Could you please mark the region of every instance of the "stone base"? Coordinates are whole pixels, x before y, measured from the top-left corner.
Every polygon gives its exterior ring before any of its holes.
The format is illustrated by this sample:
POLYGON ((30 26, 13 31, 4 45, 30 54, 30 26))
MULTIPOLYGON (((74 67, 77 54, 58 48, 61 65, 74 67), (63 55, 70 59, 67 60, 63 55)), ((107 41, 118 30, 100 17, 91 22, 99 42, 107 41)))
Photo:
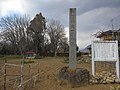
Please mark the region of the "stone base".
POLYGON ((78 68, 73 72, 74 71, 70 72, 68 67, 64 67, 60 69, 62 70, 59 71, 59 76, 60 80, 65 81, 67 80, 68 82, 68 84, 69 82, 72 87, 78 86, 85 85, 89 84, 89 80, 90 76, 89 72, 87 69, 79 68, 78 68))

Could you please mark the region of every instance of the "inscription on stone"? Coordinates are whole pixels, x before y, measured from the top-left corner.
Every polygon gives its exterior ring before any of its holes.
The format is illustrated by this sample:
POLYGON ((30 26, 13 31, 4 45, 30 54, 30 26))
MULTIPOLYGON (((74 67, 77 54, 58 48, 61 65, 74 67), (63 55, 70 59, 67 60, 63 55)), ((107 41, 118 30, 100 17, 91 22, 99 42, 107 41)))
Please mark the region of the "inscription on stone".
POLYGON ((70 8, 69 15, 69 40, 70 38, 69 42, 70 46, 69 49, 69 68, 74 69, 76 68, 76 8, 70 8))

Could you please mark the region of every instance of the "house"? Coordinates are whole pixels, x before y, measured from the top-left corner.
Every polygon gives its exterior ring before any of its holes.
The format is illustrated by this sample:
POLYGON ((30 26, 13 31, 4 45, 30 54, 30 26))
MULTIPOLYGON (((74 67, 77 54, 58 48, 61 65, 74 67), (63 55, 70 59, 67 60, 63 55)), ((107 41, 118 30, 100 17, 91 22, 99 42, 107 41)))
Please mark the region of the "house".
POLYGON ((24 54, 26 59, 30 59, 28 60, 34 59, 36 54, 33 52, 25 52, 24 54))
POLYGON ((83 55, 91 56, 91 45, 88 45, 88 46, 81 50, 80 49, 81 55, 83 55))
POLYGON ((104 41, 107 41, 118 40, 118 44, 120 47, 120 29, 118 30, 110 30, 103 32, 99 33, 97 36, 97 38, 99 38, 104 41))
POLYGON ((103 32, 102 32, 96 36, 98 37, 96 38, 100 38, 100 39, 105 41, 105 40, 109 41, 113 40, 117 40, 120 41, 120 29, 118 30, 110 30, 103 32))

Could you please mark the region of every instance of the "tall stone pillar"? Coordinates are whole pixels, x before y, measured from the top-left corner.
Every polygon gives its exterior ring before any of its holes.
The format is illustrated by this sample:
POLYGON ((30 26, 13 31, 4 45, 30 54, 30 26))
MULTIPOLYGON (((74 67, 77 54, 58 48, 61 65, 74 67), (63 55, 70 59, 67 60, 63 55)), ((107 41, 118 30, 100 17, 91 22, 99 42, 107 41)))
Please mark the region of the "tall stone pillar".
POLYGON ((76 8, 70 8, 69 13, 69 69, 74 69, 72 70, 76 69, 76 8))
POLYGON ((89 83, 89 75, 90 77, 89 72, 87 69, 80 68, 76 68, 76 63, 77 65, 76 60, 76 51, 77 53, 76 49, 76 45, 77 47, 76 42, 76 8, 70 8, 69 13, 69 67, 65 67, 61 68, 60 73, 59 71, 59 76, 61 80, 68 80, 70 82, 71 86, 72 87, 79 86, 83 84, 84 85, 89 83))

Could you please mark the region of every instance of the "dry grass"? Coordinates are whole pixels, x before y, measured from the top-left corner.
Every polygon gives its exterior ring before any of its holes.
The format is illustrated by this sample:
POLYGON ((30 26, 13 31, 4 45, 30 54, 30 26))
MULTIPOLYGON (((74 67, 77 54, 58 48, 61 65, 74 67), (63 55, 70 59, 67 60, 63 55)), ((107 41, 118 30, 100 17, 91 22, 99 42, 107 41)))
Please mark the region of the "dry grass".
MULTIPOLYGON (((69 87, 71 86, 65 82, 64 82, 61 84, 60 80, 58 78, 58 74, 60 69, 65 66, 69 66, 68 65, 67 63, 63 63, 66 58, 62 57, 55 57, 57 58, 51 57, 47 57, 42 59, 38 59, 36 60, 35 58, 35 63, 31 63, 31 65, 33 65, 37 63, 38 60, 40 64, 40 80, 36 82, 36 83, 35 87, 30 87, 32 88, 26 87, 25 86, 25 90, 31 90, 29 89, 34 90, 110 90, 110 86, 117 86, 117 84, 107 84, 103 85, 105 84, 90 85, 84 86, 73 88, 69 87)), ((100 63, 97 63, 96 66, 96 71, 98 72, 102 70, 113 70, 114 72, 114 68, 113 67, 104 65, 100 63)), ((82 62, 84 63, 81 63, 77 64, 78 69, 79 68, 82 67, 80 68, 85 68, 89 70, 91 74, 91 65, 90 61, 89 63, 82 62)), ((19 74, 20 70, 19 68, 9 67, 8 68, 8 73, 15 74, 19 74)), ((29 76, 28 73, 29 73, 28 70, 28 64, 25 64, 24 67, 24 80, 27 80, 29 76)), ((10 60, 9 62, 11 63, 20 64, 20 61, 18 60, 10 60)), ((33 68, 31 71, 33 76, 37 71, 37 68, 35 67, 33 67, 33 68)), ((4 89, 3 88, 2 83, 0 83, 1 88, 0 90, 4 89)), ((3 76, 2 75, 0 79, 1 81, 3 80, 3 76)), ((13 84, 11 81, 10 85, 12 86, 13 84)), ((13 87, 12 89, 9 88, 9 89, 6 90, 13 90, 13 87)), ((0 67, 2 66, 2 62, 1 61, 1 65, 0 67)), ((2 71, 1 74, 3 74, 2 71)))

